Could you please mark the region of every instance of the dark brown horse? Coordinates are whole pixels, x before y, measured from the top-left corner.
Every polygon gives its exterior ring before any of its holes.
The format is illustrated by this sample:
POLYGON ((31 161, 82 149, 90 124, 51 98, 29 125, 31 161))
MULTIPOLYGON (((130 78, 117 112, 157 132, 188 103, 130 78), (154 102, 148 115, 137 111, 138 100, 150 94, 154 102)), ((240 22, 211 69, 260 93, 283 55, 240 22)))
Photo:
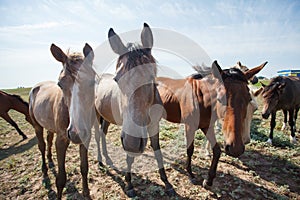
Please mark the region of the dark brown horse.
POLYGON ((42 155, 42 170, 45 177, 47 177, 47 166, 45 160, 45 144, 43 136, 43 129, 45 128, 49 134, 47 138, 48 142, 48 155, 47 155, 49 163, 52 163, 51 146, 52 145, 53 133, 57 133, 57 135, 55 143, 57 155, 58 169, 58 173, 56 177, 57 197, 60 200, 62 196, 62 192, 66 182, 65 159, 66 155, 66 151, 69 145, 69 140, 80 144, 80 156, 81 162, 80 167, 82 176, 83 194, 85 197, 90 198, 87 178, 88 172, 88 162, 87 149, 89 141, 89 138, 81 137, 86 139, 83 144, 82 140, 72 137, 68 138, 67 129, 69 125, 69 109, 71 102, 71 98, 73 86, 78 70, 83 66, 88 65, 92 65, 93 57, 93 50, 87 43, 83 49, 84 57, 80 53, 65 54, 60 48, 53 44, 51 46, 51 52, 56 60, 62 63, 63 68, 60 74, 58 83, 49 81, 40 83, 33 87, 30 93, 30 101, 29 110, 33 123, 36 135, 38 139, 38 145, 42 155))
POLYGON ((27 139, 27 137, 20 129, 13 119, 8 115, 8 111, 11 109, 15 110, 25 115, 25 119, 31 124, 32 124, 31 119, 29 113, 29 107, 28 103, 23 100, 20 96, 12 94, 9 94, 3 91, 0 91, 0 117, 1 117, 14 127, 17 131, 23 138, 23 139, 27 139))
POLYGON ((243 138, 246 131, 245 121, 247 113, 247 108, 251 100, 249 89, 247 85, 248 81, 266 65, 265 63, 244 73, 237 69, 222 70, 216 61, 212 65, 212 73, 202 78, 194 78, 193 76, 186 79, 176 80, 168 78, 157 78, 158 88, 166 113, 165 119, 171 122, 178 123, 184 123, 187 141, 187 164, 186 168, 193 183, 195 177, 191 169, 191 159, 194 149, 194 138, 196 130, 201 129, 206 136, 213 148, 213 156, 208 175, 208 180, 203 183, 204 186, 211 186, 216 175, 217 164, 221 153, 221 150, 216 140, 214 130, 214 124, 217 118, 223 119, 223 132, 225 143, 225 153, 231 156, 237 157, 244 153, 245 148, 243 138))
POLYGON ((295 130, 295 122, 297 118, 297 114, 300 106, 300 78, 291 76, 284 77, 278 76, 273 78, 272 78, 270 83, 262 89, 261 94, 263 99, 263 103, 262 118, 267 119, 271 113, 270 132, 268 142, 272 144, 273 136, 273 131, 276 124, 276 112, 279 110, 283 110, 285 117, 285 122, 287 121, 286 117, 288 111, 289 115, 289 123, 291 130, 291 134, 290 139, 291 143, 296 143, 295 130))

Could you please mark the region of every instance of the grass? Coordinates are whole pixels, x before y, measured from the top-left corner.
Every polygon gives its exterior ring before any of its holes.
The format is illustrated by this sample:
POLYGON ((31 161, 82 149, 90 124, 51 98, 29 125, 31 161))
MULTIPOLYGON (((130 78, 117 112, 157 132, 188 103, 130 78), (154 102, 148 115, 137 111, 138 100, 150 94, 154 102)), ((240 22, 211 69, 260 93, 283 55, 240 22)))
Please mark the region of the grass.
MULTIPOLYGON (((160 132, 160 142, 164 156, 165 166, 168 179, 178 194, 171 198, 166 195, 163 183, 160 179, 151 147, 146 147, 146 156, 137 158, 133 166, 136 170, 132 178, 134 186, 138 195, 135 199, 298 199, 300 195, 300 148, 299 141, 295 146, 289 143, 289 131, 280 131, 281 124, 278 122, 274 134, 274 146, 265 143, 269 134, 269 121, 261 118, 260 108, 255 113, 251 128, 251 143, 247 145, 245 153, 240 158, 233 158, 222 153, 213 187, 207 190, 200 185, 207 176, 210 160, 206 158, 204 154, 205 138, 200 130, 196 132, 195 139, 195 150, 192 160, 192 169, 199 183, 195 185, 191 184, 185 170, 185 160, 186 156, 184 126, 161 121, 160 132), (150 166, 154 166, 152 170, 142 170, 150 166), (149 158, 149 162, 144 161, 149 158)), ((44 180, 41 170, 41 157, 32 127, 24 120, 24 116, 14 111, 10 111, 11 116, 30 139, 23 141, 14 129, 0 118, 0 199, 55 199, 56 192, 55 181, 55 175, 57 171, 56 151, 53 146, 53 158, 56 166, 48 172, 49 178, 44 180)), ((128 199, 124 191, 124 173, 115 168, 105 166, 99 169, 96 159, 94 139, 93 138, 89 154, 89 187, 93 199, 128 199)), ((67 151, 66 164, 66 169, 68 181, 64 191, 64 199, 84 199, 81 195, 82 190, 79 164, 78 145, 71 144, 67 151)), ((107 137, 109 154, 115 165, 126 166, 125 157, 122 151, 117 150, 122 147, 120 140, 120 127, 110 126, 107 137)), ((21 95, 24 100, 28 100, 28 93, 31 88, 21 88, 5 91, 21 95)), ((277 121, 282 120, 282 113, 278 112, 277 121)), ((218 134, 217 139, 222 143, 222 135, 218 134)), ((298 132, 296 139, 300 140, 298 132)), ((300 119, 297 124, 300 128, 300 119)))

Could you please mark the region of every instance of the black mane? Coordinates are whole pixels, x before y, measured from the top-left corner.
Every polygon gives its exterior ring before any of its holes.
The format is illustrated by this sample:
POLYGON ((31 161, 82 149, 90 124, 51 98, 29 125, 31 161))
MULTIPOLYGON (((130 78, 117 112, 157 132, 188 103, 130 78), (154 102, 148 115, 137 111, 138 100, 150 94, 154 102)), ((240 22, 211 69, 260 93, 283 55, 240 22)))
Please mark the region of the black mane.
POLYGON ((236 68, 229 68, 231 69, 227 69, 223 70, 222 79, 224 80, 228 78, 230 78, 236 80, 242 81, 248 83, 248 81, 243 72, 240 70, 236 68))

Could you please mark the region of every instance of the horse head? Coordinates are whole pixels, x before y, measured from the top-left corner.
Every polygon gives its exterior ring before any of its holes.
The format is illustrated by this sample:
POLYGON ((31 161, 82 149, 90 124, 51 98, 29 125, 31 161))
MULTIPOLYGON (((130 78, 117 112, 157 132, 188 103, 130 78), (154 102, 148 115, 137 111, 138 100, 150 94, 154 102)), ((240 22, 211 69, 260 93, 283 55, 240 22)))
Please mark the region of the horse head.
POLYGON ((141 44, 131 43, 124 45, 119 36, 114 31, 112 28, 108 31, 109 42, 112 49, 119 57, 116 66, 116 74, 114 79, 117 83, 122 95, 122 103, 123 119, 121 139, 124 150, 130 153, 141 153, 144 151, 147 141, 148 136, 147 133, 147 126, 151 122, 150 109, 155 102, 156 94, 155 78, 156 76, 156 62, 151 52, 153 45, 153 36, 150 28, 145 22, 141 35, 141 44))
POLYGON ((249 90, 248 85, 248 80, 260 71, 268 63, 266 62, 259 66, 245 72, 242 72, 241 70, 234 68, 223 70, 221 68, 215 60, 212 66, 212 72, 213 76, 217 79, 219 83, 215 89, 217 98, 216 103, 216 111, 219 118, 223 119, 224 123, 223 124, 222 130, 224 134, 225 146, 225 150, 226 154, 236 157, 240 156, 244 152, 245 148, 243 136, 247 130, 245 130, 245 118, 246 120, 248 106, 252 99, 249 90))
POLYGON ((90 111, 94 111, 94 89, 91 87, 94 86, 93 71, 92 67, 94 55, 92 48, 86 43, 83 51, 84 57, 79 53, 65 54, 60 48, 53 44, 51 46, 51 52, 55 59, 63 64, 63 68, 59 76, 58 85, 61 89, 63 94, 64 101, 68 109, 69 113, 69 125, 67 129, 67 135, 70 140, 75 143, 79 144, 81 143, 88 144, 90 137, 91 122, 93 123, 92 115, 90 111))

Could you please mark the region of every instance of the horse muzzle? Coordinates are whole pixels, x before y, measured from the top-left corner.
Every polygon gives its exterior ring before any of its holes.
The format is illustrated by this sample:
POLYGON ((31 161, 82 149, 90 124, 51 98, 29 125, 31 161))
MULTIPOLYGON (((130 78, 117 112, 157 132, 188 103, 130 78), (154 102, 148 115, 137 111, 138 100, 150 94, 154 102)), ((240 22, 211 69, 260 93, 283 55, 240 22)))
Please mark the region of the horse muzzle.
POLYGON ((71 126, 69 126, 71 127, 67 129, 67 135, 69 140, 76 144, 81 144, 82 142, 82 141, 77 130, 71 126))
POLYGON ((123 148, 126 152, 127 153, 132 156, 137 156, 143 153, 145 149, 147 142, 147 138, 142 138, 136 137, 126 134, 127 135, 123 134, 122 133, 121 140, 123 148))
POLYGON ((234 157, 238 157, 244 153, 245 149, 245 145, 243 144, 240 145, 226 144, 225 149, 225 153, 230 156, 234 157))

